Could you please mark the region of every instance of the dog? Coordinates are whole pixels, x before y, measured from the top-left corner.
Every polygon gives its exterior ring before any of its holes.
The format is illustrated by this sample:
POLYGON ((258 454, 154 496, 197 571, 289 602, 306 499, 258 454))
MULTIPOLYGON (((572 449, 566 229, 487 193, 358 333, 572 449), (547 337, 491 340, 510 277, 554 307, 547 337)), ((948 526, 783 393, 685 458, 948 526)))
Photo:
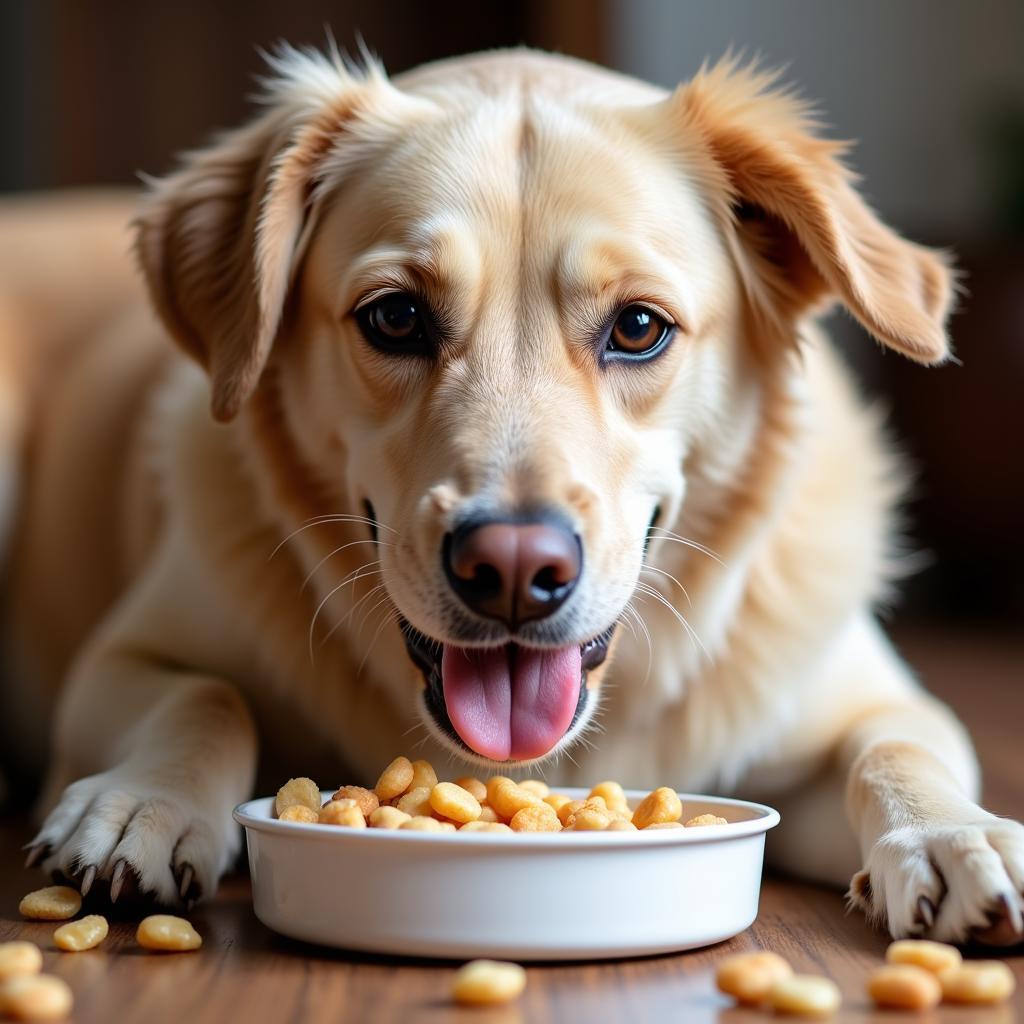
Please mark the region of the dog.
POLYGON ((898 238, 857 195, 842 144, 822 137, 812 110, 769 73, 727 57, 671 92, 571 59, 518 49, 441 61, 389 79, 378 63, 286 47, 273 56, 260 113, 151 184, 131 229, 148 303, 128 257, 97 233, 94 201, 74 198, 3 216, 12 271, 4 277, 5 392, 30 397, 8 414, 7 464, 28 440, 24 473, 5 475, 15 521, 8 598, 7 749, 25 761, 52 739, 31 863, 116 899, 131 885, 168 905, 210 895, 240 848, 231 807, 289 774, 367 780, 405 746, 482 774, 529 769, 565 785, 613 777, 630 786, 726 791, 776 804, 785 821, 768 847, 771 861, 792 874, 836 886, 892 935, 1003 942, 1021 939, 1024 828, 979 807, 976 755, 956 716, 921 689, 871 614, 893 577, 896 508, 906 474, 816 321, 838 302, 883 346, 926 366, 951 357, 945 327, 956 287, 949 257, 898 238))

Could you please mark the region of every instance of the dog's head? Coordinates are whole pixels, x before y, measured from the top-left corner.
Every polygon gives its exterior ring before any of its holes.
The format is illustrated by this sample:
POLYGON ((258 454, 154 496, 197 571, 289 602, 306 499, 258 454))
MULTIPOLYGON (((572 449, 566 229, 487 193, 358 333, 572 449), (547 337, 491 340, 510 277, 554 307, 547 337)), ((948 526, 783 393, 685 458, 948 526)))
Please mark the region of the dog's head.
POLYGON ((836 298, 882 343, 926 364, 943 360, 951 277, 941 257, 901 240, 878 221, 853 190, 837 144, 817 139, 806 108, 759 73, 726 61, 665 97, 653 88, 557 58, 516 52, 433 66, 391 84, 376 65, 357 72, 335 59, 288 51, 278 58, 264 116, 197 155, 157 187, 140 219, 139 250, 155 305, 179 344, 209 371, 215 417, 233 419, 261 383, 271 376, 295 458, 319 490, 322 512, 361 515, 378 545, 383 594, 398 612, 410 654, 424 674, 423 713, 450 746, 472 759, 529 762, 567 745, 587 720, 608 647, 637 587, 649 539, 675 523, 687 497, 689 456, 716 450, 722 473, 734 464, 754 424, 761 382, 796 340, 798 320, 836 298))

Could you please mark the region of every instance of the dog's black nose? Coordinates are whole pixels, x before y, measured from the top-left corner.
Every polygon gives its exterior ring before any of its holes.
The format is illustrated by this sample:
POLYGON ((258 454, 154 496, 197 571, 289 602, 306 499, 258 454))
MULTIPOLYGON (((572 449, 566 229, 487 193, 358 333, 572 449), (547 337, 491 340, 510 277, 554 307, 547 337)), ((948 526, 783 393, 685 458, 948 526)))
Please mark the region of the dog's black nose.
POLYGON ((564 603, 574 588, 582 569, 582 549, 579 537, 564 525, 546 520, 525 522, 494 521, 467 525, 446 536, 444 547, 445 570, 452 587, 466 605, 481 615, 501 621, 513 630, 522 623, 550 616, 564 603))

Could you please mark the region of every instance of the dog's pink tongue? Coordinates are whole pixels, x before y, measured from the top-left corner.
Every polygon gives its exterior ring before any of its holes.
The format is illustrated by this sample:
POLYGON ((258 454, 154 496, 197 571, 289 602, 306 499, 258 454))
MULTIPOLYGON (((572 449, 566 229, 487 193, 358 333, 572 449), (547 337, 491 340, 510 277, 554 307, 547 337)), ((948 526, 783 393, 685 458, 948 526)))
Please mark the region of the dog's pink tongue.
POLYGON ((481 650, 445 645, 442 657, 442 677, 444 698, 450 721, 460 737, 475 752, 496 761, 531 759, 548 753, 568 729, 577 705, 581 680, 581 654, 578 646, 549 650, 505 647, 481 650))

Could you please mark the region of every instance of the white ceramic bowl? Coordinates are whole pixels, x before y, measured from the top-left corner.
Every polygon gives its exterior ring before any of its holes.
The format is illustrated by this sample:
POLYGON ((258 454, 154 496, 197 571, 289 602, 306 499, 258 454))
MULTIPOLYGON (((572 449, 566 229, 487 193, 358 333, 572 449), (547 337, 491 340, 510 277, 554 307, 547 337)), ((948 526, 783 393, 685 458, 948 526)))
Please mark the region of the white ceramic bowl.
MULTIPOLYGON (((483 956, 543 960, 603 958, 662 953, 700 947, 729 938, 750 926, 757 914, 766 832, 781 820, 771 807, 736 800, 681 794, 684 820, 708 812, 727 818, 729 825, 637 832, 498 834, 429 833, 282 822, 272 818, 273 798, 254 800, 236 807, 233 817, 245 827, 256 917, 273 930, 296 939, 348 949, 400 955, 464 958, 483 956)), ((629 792, 631 805, 646 794, 629 792)), ((584 792, 567 789, 558 791, 581 797, 584 792)))

